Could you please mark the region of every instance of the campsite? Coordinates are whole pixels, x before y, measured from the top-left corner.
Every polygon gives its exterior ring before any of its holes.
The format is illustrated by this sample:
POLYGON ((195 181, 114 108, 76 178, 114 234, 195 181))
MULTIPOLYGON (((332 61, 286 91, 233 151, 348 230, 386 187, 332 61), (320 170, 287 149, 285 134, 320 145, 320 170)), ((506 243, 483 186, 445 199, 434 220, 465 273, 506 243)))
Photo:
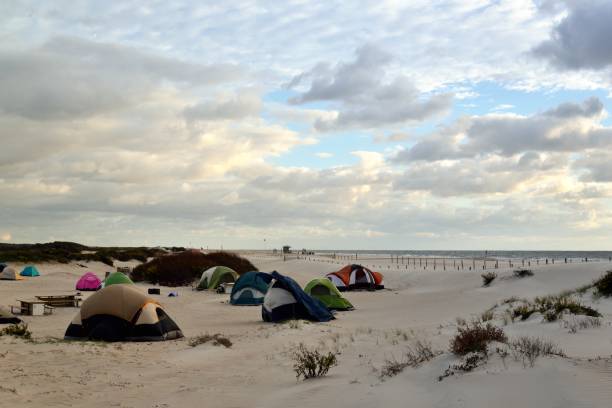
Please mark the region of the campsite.
MULTIPOLYGON (((598 278, 610 265, 602 261, 586 264, 538 266, 532 278, 514 279, 510 268, 497 270, 503 279, 489 288, 482 288, 478 271, 402 270, 383 258, 361 268, 319 255, 285 260, 275 254, 242 252, 260 272, 246 270, 236 281, 228 270, 224 283, 231 284, 231 293, 218 293, 218 288, 195 290, 210 266, 193 273, 193 285, 167 287, 136 280, 99 262, 37 263, 40 276, 16 281, 0 281, 0 296, 7 304, 2 311, 4 318, 17 318, 27 322, 31 337, 0 336, 3 349, 2 365, 8 370, 45 377, 43 384, 24 383, 19 375, 8 376, 3 385, 3 404, 36 407, 41 397, 50 405, 127 406, 192 406, 207 397, 207 406, 287 406, 295 394, 310 393, 317 398, 300 400, 300 406, 319 406, 322 400, 341 406, 401 406, 407 398, 422 406, 463 395, 472 406, 483 407, 489 403, 485 395, 464 393, 484 382, 505 399, 497 405, 508 407, 538 398, 544 388, 557 390, 548 407, 561 399, 576 401, 587 391, 595 406, 609 397, 608 388, 589 385, 607 366, 612 349, 606 339, 612 335, 612 301, 603 299, 592 305, 602 313, 601 327, 588 328, 571 335, 560 323, 540 323, 538 318, 501 325, 509 336, 528 334, 553 339, 568 357, 540 357, 533 368, 511 359, 503 363, 492 356, 472 373, 456 374, 452 378, 437 380, 457 359, 448 353, 448 343, 463 319, 474 319, 496 303, 511 296, 544 295, 574 288, 598 278), (93 290, 80 290, 81 307, 54 307, 51 314, 36 316, 15 316, 5 307, 21 299, 44 295, 75 294, 77 284, 93 274, 102 283, 93 290), (333 353, 337 361, 324 378, 301 381, 294 376, 292 355, 299 346, 333 353), (435 351, 433 359, 388 378, 387 364, 424 341, 435 351), (327 274, 355 271, 354 282, 362 281, 366 288, 339 291, 327 274), (521 375, 521 396, 503 386, 505 379, 521 375), (384 281, 372 281, 359 273, 375 272, 378 265, 384 267, 384 281), (574 377, 572 389, 556 389, 555 385, 568 379, 574 377), (160 295, 146 294, 149 288, 159 288, 160 295), (337 392, 351 396, 337 401, 337 392), (139 316, 127 326, 129 316, 139 316)), ((134 270, 139 261, 116 261, 115 269, 134 270)), ((12 269, 21 271, 26 264, 10 263, 12 269)))

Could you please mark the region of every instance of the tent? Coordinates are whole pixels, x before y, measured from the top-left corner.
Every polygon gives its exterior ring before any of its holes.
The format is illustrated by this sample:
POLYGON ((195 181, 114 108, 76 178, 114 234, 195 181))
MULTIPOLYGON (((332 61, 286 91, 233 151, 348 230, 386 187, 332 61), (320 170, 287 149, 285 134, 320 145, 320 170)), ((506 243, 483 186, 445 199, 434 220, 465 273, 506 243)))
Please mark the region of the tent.
POLYGON ((4 269, 4 268, 8 266, 6 263, 2 262, 0 262, 0 271, 1 273, 4 269))
POLYGON ((238 279, 239 275, 232 269, 224 266, 215 266, 206 270, 202 273, 201 277, 196 289, 199 290, 211 289, 215 289, 222 283, 230 283, 234 282, 238 279))
POLYGON ((19 318, 14 315, 6 308, 2 306, 0 306, 0 324, 15 324, 23 322, 19 318))
POLYGON ((142 292, 135 286, 131 285, 113 284, 98 291, 83 302, 80 309, 66 330, 65 339, 101 340, 106 341, 157 341, 177 339, 183 337, 181 330, 157 302, 142 292))
POLYGON ((87 291, 95 291, 101 288, 102 282, 94 273, 90 272, 86 272, 76 283, 76 290, 87 291))
POLYGON ((353 305, 348 300, 344 298, 333 283, 329 279, 321 278, 310 281, 305 287, 304 291, 311 296, 321 301, 328 309, 337 310, 349 310, 353 309, 353 305))
POLYGON ((340 291, 347 290, 367 289, 370 290, 383 289, 383 275, 378 272, 374 272, 361 265, 354 264, 350 265, 347 265, 338 271, 327 274, 326 276, 340 291))
POLYGON ((0 274, 0 280, 24 280, 24 278, 18 274, 14 268, 10 267, 7 267, 3 269, 3 270, 0 274))
POLYGON ((36 267, 31 265, 28 265, 21 271, 20 275, 22 276, 31 277, 35 277, 40 276, 40 274, 36 267))
POLYGON ((297 283, 292 279, 276 272, 271 273, 273 280, 269 289, 265 296, 262 306, 262 317, 264 321, 271 322, 280 322, 292 319, 302 319, 323 322, 333 320, 333 316, 323 303, 305 293, 297 283))
POLYGON ((104 281, 104 287, 111 286, 109 285, 124 284, 133 284, 133 282, 128 276, 121 272, 112 272, 112 273, 108 275, 104 281))
POLYGON ((267 292, 270 283, 272 279, 271 275, 267 273, 257 272, 247 272, 239 277, 239 278, 234 285, 230 297, 230 303, 233 305, 261 305, 267 292))

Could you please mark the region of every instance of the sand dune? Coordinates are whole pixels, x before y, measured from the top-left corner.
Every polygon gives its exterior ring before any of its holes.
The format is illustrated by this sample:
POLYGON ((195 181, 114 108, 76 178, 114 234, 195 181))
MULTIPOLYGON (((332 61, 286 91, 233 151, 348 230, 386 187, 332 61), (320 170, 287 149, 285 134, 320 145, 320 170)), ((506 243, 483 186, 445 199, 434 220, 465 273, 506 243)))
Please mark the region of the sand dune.
MULTIPOLYGON (((6 336, 0 338, 2 377, 0 388, 0 407, 71 406, 161 407, 190 406, 225 407, 316 407, 327 405, 341 407, 404 406, 419 407, 537 407, 609 407, 612 401, 612 301, 603 299, 592 304, 604 315, 602 326, 571 333, 559 323, 542 323, 540 317, 509 324, 503 328, 510 337, 526 334, 553 339, 569 357, 539 358, 532 369, 512 360, 492 356, 487 364, 471 372, 438 381, 438 376, 458 359, 446 352, 416 369, 408 368, 395 377, 381 380, 378 372, 387 359, 399 358, 415 338, 428 339, 436 350, 447 351, 449 340, 456 330, 456 317, 470 318, 511 296, 531 298, 575 288, 595 279, 612 266, 607 263, 544 265, 533 267, 536 276, 514 280, 509 269, 498 269, 499 278, 488 288, 481 288, 480 271, 452 270, 401 270, 380 259, 387 289, 382 291, 347 293, 347 297, 356 307, 356 311, 339 313, 331 323, 269 324, 262 322, 260 307, 233 307, 227 304, 227 296, 179 288, 177 298, 159 297, 166 310, 184 331, 187 339, 156 343, 119 343, 113 344, 70 342, 60 340, 77 309, 59 307, 52 316, 25 317, 33 333, 33 343, 6 336), (291 349, 300 342, 339 352, 339 365, 331 370, 328 377, 305 381, 296 381, 289 356, 291 349), (188 338, 204 332, 225 334, 234 343, 231 348, 203 345, 193 348, 188 345, 188 338)), ((97 262, 85 266, 49 264, 37 265, 43 276, 22 282, 0 281, 1 304, 15 304, 16 300, 43 294, 72 293, 77 278, 88 269, 102 276, 108 267, 97 262)), ((302 260, 284 261, 259 255, 250 258, 261 271, 277 270, 293 277, 301 284, 339 268, 339 263, 302 260)), ((163 295, 171 289, 162 288, 163 295)))

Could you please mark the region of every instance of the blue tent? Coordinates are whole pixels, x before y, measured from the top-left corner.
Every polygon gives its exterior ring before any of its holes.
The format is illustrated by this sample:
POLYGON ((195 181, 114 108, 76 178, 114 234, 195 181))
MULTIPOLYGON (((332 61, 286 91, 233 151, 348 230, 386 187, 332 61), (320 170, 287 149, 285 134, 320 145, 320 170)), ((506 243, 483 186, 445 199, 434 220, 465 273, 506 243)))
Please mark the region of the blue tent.
POLYGON ((271 275, 274 280, 274 282, 266 294, 262 307, 262 317, 264 321, 271 322, 279 322, 294 319, 302 319, 321 322, 326 322, 335 318, 323 303, 305 293, 298 284, 294 280, 275 271, 271 275))
POLYGON ((271 275, 267 273, 251 271, 253 272, 247 272, 241 275, 234 285, 230 297, 230 303, 233 305, 261 305, 268 290, 269 285, 272 279, 271 275))
POLYGON ((30 266, 26 266, 21 272, 20 275, 23 276, 33 277, 40 276, 40 274, 36 267, 34 266, 28 265, 30 266))

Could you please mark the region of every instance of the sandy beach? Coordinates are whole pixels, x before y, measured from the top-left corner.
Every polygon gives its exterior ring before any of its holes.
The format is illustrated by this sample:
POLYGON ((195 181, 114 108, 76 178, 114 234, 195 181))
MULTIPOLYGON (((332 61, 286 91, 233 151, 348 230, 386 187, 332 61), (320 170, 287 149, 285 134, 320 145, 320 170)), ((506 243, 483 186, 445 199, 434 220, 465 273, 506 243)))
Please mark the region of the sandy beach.
MULTIPOLYGON (((525 334, 553 340, 568 357, 540 357, 531 368, 509 358, 504 361, 494 356, 475 371, 438 380, 439 375, 458 359, 448 352, 449 340, 457 330, 457 318, 472 319, 510 296, 529 298, 577 288, 602 275, 611 265, 606 262, 533 266, 534 276, 516 280, 509 268, 496 270, 499 276, 490 287, 482 287, 480 271, 452 270, 400 270, 380 259, 387 289, 375 292, 350 292, 345 295, 356 307, 355 311, 337 313, 337 319, 328 323, 269 324, 261 320, 261 307, 236 307, 228 304, 228 295, 193 291, 189 288, 161 288, 160 302, 185 333, 184 340, 146 343, 103 343, 63 341, 64 330, 78 309, 57 307, 51 316, 24 317, 33 334, 33 342, 7 336, 0 337, 2 375, 0 407, 82 406, 151 407, 203 406, 212 407, 317 407, 331 404, 342 407, 400 406, 427 407, 517 407, 609 407, 612 400, 612 299, 584 300, 602 313, 602 326, 571 333, 561 322, 543 323, 540 315, 502 326, 509 338, 525 334), (290 352, 299 343, 339 353, 338 364, 327 377, 302 381, 295 380, 290 352), (399 357, 417 339, 426 340, 443 353, 418 368, 408 368, 393 378, 380 379, 380 370, 387 360, 399 357), (233 342, 231 349, 208 344, 190 348, 188 339, 202 333, 222 333, 233 342), (170 290, 178 290, 178 298, 165 297, 170 290)), ((0 281, 0 298, 5 305, 37 295, 72 293, 77 277, 90 270, 102 277, 109 267, 101 263, 37 264, 42 276, 20 282, 0 281)), ((262 272, 275 270, 291 276, 303 286, 311 279, 339 269, 341 261, 289 260, 258 254, 249 258, 262 272)), ((136 284, 144 290, 151 285, 136 284)))

